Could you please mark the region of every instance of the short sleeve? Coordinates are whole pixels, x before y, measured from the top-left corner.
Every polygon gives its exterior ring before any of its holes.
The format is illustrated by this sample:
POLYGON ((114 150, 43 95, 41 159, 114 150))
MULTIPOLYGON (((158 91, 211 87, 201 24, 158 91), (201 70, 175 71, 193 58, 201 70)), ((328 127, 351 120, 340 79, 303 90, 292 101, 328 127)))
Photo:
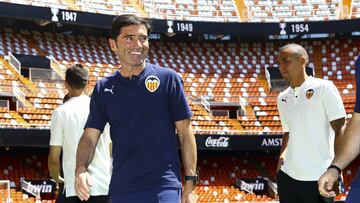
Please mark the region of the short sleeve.
POLYGON ((175 74, 174 72, 174 76, 171 82, 170 92, 169 96, 170 98, 170 103, 169 103, 172 116, 172 117, 174 121, 178 121, 190 118, 192 117, 192 113, 188 104, 185 93, 183 85, 183 82, 179 75, 175 74))
POLYGON ((50 137, 50 146, 62 146, 63 142, 63 133, 64 135, 63 126, 63 121, 62 121, 60 113, 58 109, 55 109, 51 117, 50 137))
POLYGON ((284 117, 282 110, 280 106, 279 99, 277 102, 277 106, 279 114, 281 124, 283 132, 289 132, 289 127, 284 117))
POLYGON ((323 86, 323 88, 322 99, 326 114, 330 122, 340 118, 345 118, 346 114, 342 99, 340 94, 338 90, 332 81, 329 81, 329 83, 323 86))
POLYGON ((103 136, 105 136, 107 141, 106 143, 112 143, 112 141, 110 135, 110 124, 109 126, 108 122, 104 128, 102 135, 103 136))
POLYGON ((355 105, 354 112, 359 113, 360 113, 360 53, 357 57, 357 59, 355 63, 355 67, 356 71, 355 69, 356 81, 356 101, 355 105))
POLYGON ((95 86, 93 92, 91 96, 90 106, 90 110, 88 118, 84 128, 93 128, 97 129, 101 132, 103 132, 105 126, 108 121, 105 109, 101 102, 101 96, 100 92, 101 88, 100 81, 98 81, 95 86))

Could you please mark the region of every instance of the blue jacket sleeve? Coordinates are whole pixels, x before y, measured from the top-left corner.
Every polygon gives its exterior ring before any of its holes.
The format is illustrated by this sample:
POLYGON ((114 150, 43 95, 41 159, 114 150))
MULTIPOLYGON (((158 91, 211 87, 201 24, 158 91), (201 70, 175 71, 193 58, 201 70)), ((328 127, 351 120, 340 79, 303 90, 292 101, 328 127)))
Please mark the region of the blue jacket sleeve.
POLYGON ((355 105, 354 112, 359 113, 360 113, 360 54, 359 54, 355 63, 355 67, 356 71, 355 70, 356 74, 355 72, 356 78, 356 101, 355 105))

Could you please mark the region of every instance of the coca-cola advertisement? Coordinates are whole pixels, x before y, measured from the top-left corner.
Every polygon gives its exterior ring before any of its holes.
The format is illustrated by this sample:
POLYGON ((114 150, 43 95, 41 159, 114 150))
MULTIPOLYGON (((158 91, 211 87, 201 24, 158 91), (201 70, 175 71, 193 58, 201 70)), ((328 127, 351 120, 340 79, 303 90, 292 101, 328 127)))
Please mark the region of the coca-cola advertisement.
POLYGON ((224 136, 216 138, 211 136, 210 136, 208 137, 207 138, 205 142, 205 146, 208 148, 227 148, 229 147, 229 143, 230 137, 222 137, 224 136))
POLYGON ((282 136, 280 135, 223 135, 196 135, 197 148, 200 150, 279 150, 281 146, 282 140, 282 136))

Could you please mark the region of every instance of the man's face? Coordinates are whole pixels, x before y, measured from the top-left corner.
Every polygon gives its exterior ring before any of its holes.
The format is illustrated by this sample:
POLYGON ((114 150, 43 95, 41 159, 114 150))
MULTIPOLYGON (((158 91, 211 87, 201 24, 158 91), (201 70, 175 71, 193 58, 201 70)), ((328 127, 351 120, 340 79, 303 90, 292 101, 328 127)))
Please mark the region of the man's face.
POLYGON ((115 52, 119 58, 122 68, 127 68, 132 69, 140 67, 145 63, 145 60, 148 55, 149 50, 149 46, 147 30, 144 25, 132 25, 124 27, 119 31, 121 31, 116 40, 110 39, 109 41, 111 49, 115 52))
POLYGON ((299 75, 302 70, 303 66, 302 62, 302 58, 298 56, 293 54, 291 51, 291 49, 285 49, 280 52, 278 57, 279 67, 282 76, 286 81, 290 81, 299 75))

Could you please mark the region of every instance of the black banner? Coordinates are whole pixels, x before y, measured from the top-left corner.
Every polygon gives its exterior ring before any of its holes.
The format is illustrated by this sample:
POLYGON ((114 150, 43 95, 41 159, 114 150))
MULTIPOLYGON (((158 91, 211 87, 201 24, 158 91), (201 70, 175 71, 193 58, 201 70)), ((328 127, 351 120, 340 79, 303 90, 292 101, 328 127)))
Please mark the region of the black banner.
MULTIPOLYGON (((333 21, 301 22, 273 23, 240 23, 230 22, 232 23, 216 22, 186 21, 175 21, 169 20, 151 19, 153 27, 153 31, 157 33, 175 33, 198 34, 222 34, 245 35, 280 35, 297 34, 320 33, 346 33, 356 31, 360 31, 360 19, 354 19, 333 21)), ((0 16, 22 19, 43 20, 51 21, 56 23, 84 25, 86 26, 102 28, 109 28, 114 15, 109 15, 92 13, 70 10, 42 7, 38 7, 25 5, 0 2, 0 16)))
POLYGON ((280 148, 282 143, 282 135, 197 135, 196 138, 198 150, 276 150, 280 148))
MULTIPOLYGON (((198 150, 277 150, 280 148, 282 141, 282 135, 217 135, 195 134, 198 150)), ((48 147, 50 138, 50 131, 47 129, 0 129, 0 146, 25 146, 44 147, 48 147)))
POLYGON ((0 146, 15 146, 36 147, 47 147, 49 146, 50 136, 50 130, 48 129, 29 129, 9 128, 0 128, 0 146))

